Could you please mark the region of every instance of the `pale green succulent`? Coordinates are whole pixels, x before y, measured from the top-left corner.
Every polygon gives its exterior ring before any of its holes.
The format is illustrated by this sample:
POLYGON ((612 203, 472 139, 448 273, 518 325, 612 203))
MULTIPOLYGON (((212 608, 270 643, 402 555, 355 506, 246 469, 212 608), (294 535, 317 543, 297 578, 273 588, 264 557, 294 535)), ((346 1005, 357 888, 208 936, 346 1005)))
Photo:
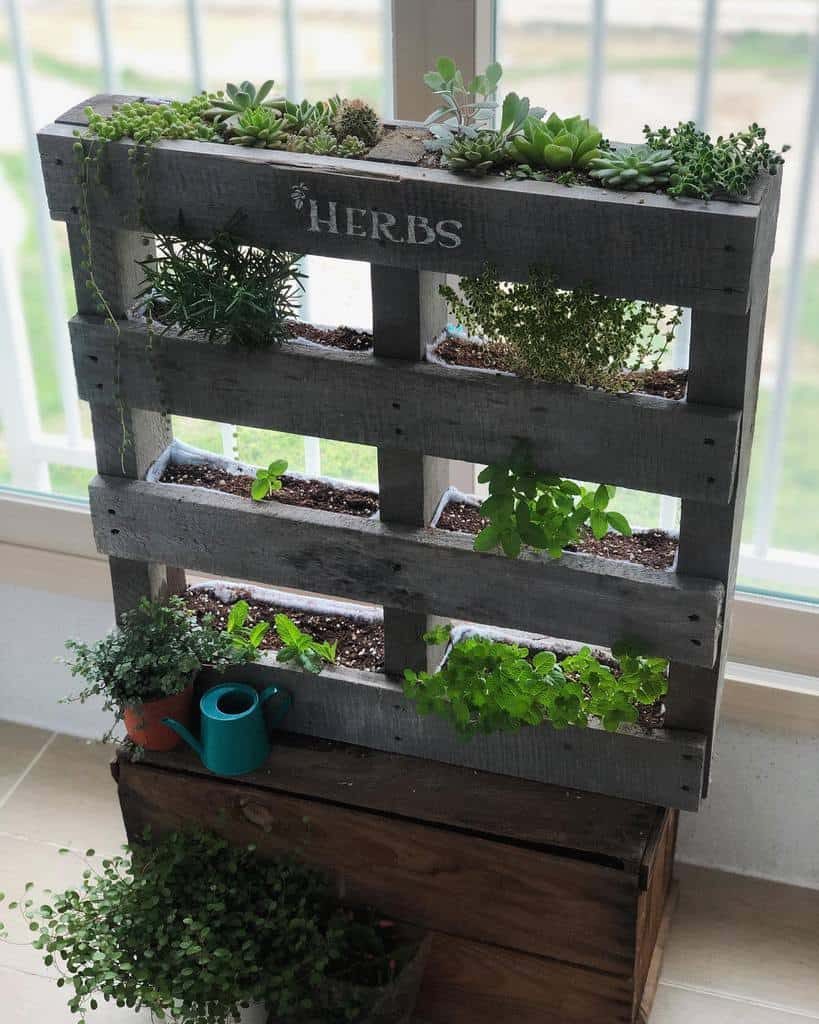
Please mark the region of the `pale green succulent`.
POLYGON ((273 108, 276 103, 281 102, 281 97, 268 99, 275 82, 267 79, 258 89, 250 81, 244 81, 238 86, 232 83, 227 83, 225 91, 209 94, 210 107, 201 115, 207 120, 220 124, 235 116, 239 116, 246 111, 257 108, 273 108))
POLYGON ((631 191, 651 191, 668 184, 675 164, 671 151, 667 149, 653 149, 647 145, 636 145, 604 153, 590 161, 590 176, 609 188, 631 191))
POLYGON ((320 100, 313 103, 306 99, 297 104, 287 99, 274 100, 272 105, 281 113, 288 133, 310 138, 329 128, 338 111, 342 100, 336 95, 326 100, 320 100))
POLYGON ((248 108, 240 114, 233 116, 226 121, 224 126, 226 136, 230 144, 253 147, 276 149, 284 149, 287 140, 282 120, 277 111, 264 107, 248 108))
POLYGON ((287 141, 287 148, 292 151, 309 153, 322 156, 339 156, 349 158, 358 158, 364 155, 368 149, 367 145, 356 137, 349 135, 339 142, 329 129, 320 132, 313 137, 295 136, 290 136, 287 141))
POLYGON ((602 132, 587 119, 577 115, 563 120, 554 113, 544 122, 530 116, 524 123, 522 132, 510 140, 508 147, 509 155, 518 162, 534 168, 547 168, 553 171, 562 171, 572 168, 587 168, 591 160, 601 155, 602 132))
POLYGON ((457 172, 467 173, 476 176, 484 176, 496 167, 508 160, 505 147, 506 137, 498 131, 483 131, 472 137, 462 135, 456 136, 450 145, 443 150, 447 168, 457 172))

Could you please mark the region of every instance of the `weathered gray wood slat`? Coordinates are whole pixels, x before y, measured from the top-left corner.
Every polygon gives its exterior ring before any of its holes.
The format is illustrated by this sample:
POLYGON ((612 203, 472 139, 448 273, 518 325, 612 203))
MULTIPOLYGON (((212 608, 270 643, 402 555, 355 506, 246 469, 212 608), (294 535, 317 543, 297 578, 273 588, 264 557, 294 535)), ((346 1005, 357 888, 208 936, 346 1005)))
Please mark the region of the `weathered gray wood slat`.
MULTIPOLYGON (((403 362, 420 361, 424 356, 426 339, 438 333, 446 324, 446 306, 438 291, 444 276, 373 265, 371 271, 373 322, 373 348, 375 356, 388 356, 403 362)), ((390 446, 377 449, 380 517, 383 522, 415 527, 428 526, 449 480, 447 462, 418 452, 407 452, 390 446)), ((390 676, 401 676, 405 668, 426 669, 437 654, 425 645, 422 637, 432 623, 423 611, 385 605, 384 613, 385 671, 390 676)))
MULTIPOLYGON (((146 223, 155 231, 174 233, 182 215, 188 232, 206 238, 245 212, 245 226, 236 231, 245 241, 312 254, 443 273, 474 274, 493 262, 509 280, 526 278, 533 262, 552 266, 562 287, 589 283, 600 292, 740 313, 747 309, 758 209, 756 204, 674 200, 662 195, 618 193, 585 186, 460 178, 444 170, 180 141, 162 143, 154 147, 144 201, 146 223)), ((91 220, 106 228, 137 227, 137 185, 128 154, 130 143, 122 141, 105 147, 105 186, 88 190, 91 220)), ((49 208, 54 218, 75 223, 79 216, 72 126, 54 123, 38 135, 49 208)))
POLYGON ((532 553, 513 560, 472 551, 472 538, 462 534, 385 524, 378 521, 270 502, 257 504, 230 494, 180 485, 98 478, 91 484, 91 503, 96 539, 100 550, 120 557, 155 558, 195 570, 379 603, 391 607, 609 645, 625 638, 640 643, 647 651, 699 665, 711 666, 721 622, 722 584, 569 552, 557 561, 532 553))
MULTIPOLYGON (((121 391, 134 407, 158 409, 165 404, 175 414, 386 447, 399 451, 481 463, 507 460, 516 442, 527 441, 539 466, 570 477, 726 504, 733 492, 740 414, 733 410, 643 395, 623 394, 538 382, 447 367, 289 343, 271 352, 246 352, 168 334, 153 337, 153 361, 163 381, 161 396, 157 388, 145 324, 132 322, 121 328, 121 391)), ((79 317, 70 324, 80 396, 112 401, 113 363, 111 329, 99 318, 79 317)))
POLYGON ((617 733, 609 733, 597 726, 581 729, 554 730, 550 725, 459 741, 447 722, 434 716, 419 716, 413 702, 404 697, 400 685, 377 673, 338 667, 326 670, 316 677, 277 665, 269 654, 260 663, 231 670, 227 678, 240 678, 260 687, 273 683, 291 692, 294 702, 286 717, 287 731, 413 756, 422 757, 470 768, 686 810, 698 809, 704 759, 704 737, 691 732, 621 727, 617 733))
MULTIPOLYGON (((724 627, 715 664, 711 669, 676 663, 671 665, 667 719, 669 726, 701 730, 708 738, 708 763, 718 719, 727 653, 726 637, 733 603, 758 392, 770 265, 774 244, 782 176, 775 176, 762 200, 752 285, 753 303, 745 316, 716 315, 695 309, 692 320, 689 391, 692 400, 718 407, 743 408, 743 415, 736 490, 730 505, 715 507, 691 500, 682 502, 678 570, 679 574, 704 575, 725 581, 727 596, 724 627)), ((709 771, 704 772, 704 796, 708 789, 709 771)))
MULTIPOLYGON (((169 417, 155 411, 116 405, 93 396, 89 396, 98 472, 105 475, 140 478, 168 445, 172 437, 169 417)), ((116 318, 123 317, 136 295, 140 276, 135 261, 146 254, 153 241, 141 234, 95 228, 92 233, 93 272, 98 285, 105 296, 111 315, 116 318)), ((146 595, 156 598, 184 587, 184 571, 158 564, 153 559, 138 560, 110 557, 109 562, 115 614, 117 618, 146 595)), ((68 235, 77 304, 80 313, 95 312, 95 299, 87 284, 89 271, 83 266, 86 259, 82 235, 77 224, 68 225, 68 235)), ((109 344, 113 354, 115 331, 110 325, 109 344)), ((112 386, 114 379, 114 368, 112 363, 112 386)))

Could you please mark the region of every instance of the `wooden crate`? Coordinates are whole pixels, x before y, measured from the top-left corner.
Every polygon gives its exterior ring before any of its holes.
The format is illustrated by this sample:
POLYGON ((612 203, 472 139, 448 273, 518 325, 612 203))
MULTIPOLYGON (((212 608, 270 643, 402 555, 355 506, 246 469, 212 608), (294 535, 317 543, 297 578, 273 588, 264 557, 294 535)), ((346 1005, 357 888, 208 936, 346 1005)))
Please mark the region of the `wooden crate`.
MULTIPOLYGON (((139 196, 126 142, 106 146, 100 183, 89 183, 87 201, 98 278, 114 315, 124 318, 140 278, 133 260, 147 251, 138 210, 154 231, 175 232, 182 217, 188 232, 205 238, 242 212, 241 236, 248 242, 371 263, 375 352, 351 353, 287 344, 273 352, 239 353, 172 335, 154 338, 149 355, 144 326, 122 319, 117 344, 121 391, 134 444, 122 463, 111 328, 95 315, 82 272, 73 128, 85 122, 79 106, 39 133, 43 170, 52 217, 67 221, 80 309, 70 329, 80 393, 91 405, 99 474, 90 491, 98 548, 110 556, 116 608, 123 611, 143 594, 181 588, 186 568, 384 604, 386 675, 335 669, 310 682, 266 659, 252 671, 259 684, 277 680, 296 692, 293 731, 694 811, 707 789, 712 739, 717 719, 757 393, 762 332, 781 177, 766 177, 745 202, 704 202, 549 183, 465 179, 441 170, 382 161, 402 136, 418 151, 418 130, 403 125, 361 162, 181 141, 158 144, 139 196), (532 263, 549 262, 563 287, 587 282, 599 292, 687 305, 693 309, 688 393, 685 402, 526 381, 424 363, 425 347, 446 321, 437 286, 445 274, 478 273, 488 260, 504 279, 523 279, 532 263), (423 667, 428 656, 420 635, 433 614, 605 644, 628 638, 672 660, 665 728, 555 731, 549 725, 460 744, 444 723, 418 717, 394 680, 405 666, 423 667), (442 458, 482 462, 507 458, 518 441, 529 442, 539 467, 577 478, 628 486, 683 499, 679 551, 675 571, 658 571, 583 555, 505 557, 473 552, 468 538, 427 529, 444 485, 442 458), (227 494, 146 482, 145 472, 171 440, 167 412, 378 446, 381 513, 378 522, 267 503, 260 506, 227 494)), ((117 97, 94 97, 92 104, 103 112, 117 97)))
POLYGON ((668 915, 678 812, 431 762, 283 734, 264 769, 238 780, 220 779, 207 772, 192 754, 149 755, 134 764, 122 753, 113 767, 129 837, 137 838, 148 824, 155 836, 192 824, 203 824, 269 854, 292 853, 331 872, 343 897, 353 903, 372 903, 392 918, 433 931, 433 943, 417 1011, 417 1020, 432 1024, 610 1024, 647 1019, 663 946, 657 941, 668 915))

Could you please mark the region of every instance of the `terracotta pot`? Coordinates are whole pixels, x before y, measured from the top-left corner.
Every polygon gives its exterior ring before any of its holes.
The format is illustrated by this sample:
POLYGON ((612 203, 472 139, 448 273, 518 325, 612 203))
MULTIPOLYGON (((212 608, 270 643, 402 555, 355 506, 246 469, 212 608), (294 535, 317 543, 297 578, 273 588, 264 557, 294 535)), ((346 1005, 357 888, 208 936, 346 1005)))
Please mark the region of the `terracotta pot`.
POLYGON ((123 719, 128 736, 133 742, 147 750, 156 751, 169 751, 175 749, 182 741, 176 733, 161 721, 166 717, 171 717, 191 729, 193 725, 194 713, 194 687, 193 683, 184 690, 172 695, 124 708, 123 719))

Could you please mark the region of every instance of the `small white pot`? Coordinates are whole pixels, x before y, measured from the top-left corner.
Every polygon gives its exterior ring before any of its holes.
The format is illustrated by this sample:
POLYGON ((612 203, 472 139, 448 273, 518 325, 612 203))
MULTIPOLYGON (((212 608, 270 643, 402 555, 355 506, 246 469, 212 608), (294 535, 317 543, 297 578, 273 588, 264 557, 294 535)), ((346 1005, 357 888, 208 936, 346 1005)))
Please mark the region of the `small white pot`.
POLYGON ((269 1013, 267 1006, 264 1003, 256 1002, 250 1004, 248 1008, 241 1010, 240 1020, 240 1024, 267 1024, 269 1013))

